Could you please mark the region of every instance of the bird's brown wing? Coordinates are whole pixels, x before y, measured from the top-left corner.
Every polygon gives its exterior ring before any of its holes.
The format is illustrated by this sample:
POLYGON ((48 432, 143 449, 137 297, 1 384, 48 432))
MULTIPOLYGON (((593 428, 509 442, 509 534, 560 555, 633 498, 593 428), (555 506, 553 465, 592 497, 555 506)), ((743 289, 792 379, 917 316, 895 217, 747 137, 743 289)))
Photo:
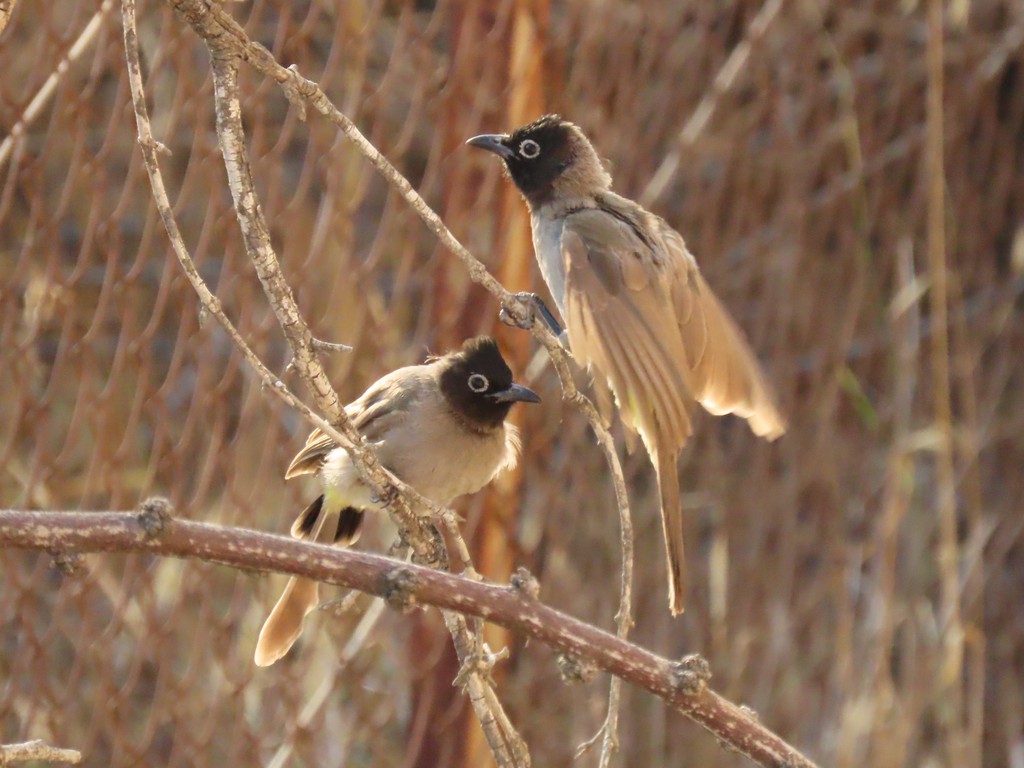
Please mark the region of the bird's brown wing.
MULTIPOLYGON (((632 423, 642 435, 656 432, 663 447, 679 450, 690 433, 689 404, 694 398, 714 414, 734 413, 746 419, 755 433, 773 440, 784 432, 785 423, 774 403, 774 397, 743 334, 705 282, 681 237, 663 221, 623 199, 618 207, 586 209, 568 216, 561 240, 566 273, 566 320, 573 354, 606 375, 628 424, 632 423)), ((650 434, 643 438, 651 446, 650 434)))
MULTIPOLYGON (((362 395, 346 407, 346 412, 356 429, 371 443, 377 443, 383 439, 387 430, 405 415, 416 399, 426 378, 430 376, 425 366, 413 366, 395 370, 378 380, 362 395)), ((326 457, 338 444, 316 427, 308 437, 304 446, 294 457, 285 474, 286 480, 304 474, 313 474, 319 471, 326 457)))
POLYGON ((566 279, 566 320, 571 350, 577 359, 608 379, 626 425, 639 432, 650 451, 656 442, 677 452, 691 432, 689 412, 694 398, 687 381, 687 355, 663 272, 652 262, 653 255, 628 224, 598 209, 589 209, 567 216, 561 240, 566 279))
POLYGON ((742 331, 707 285, 681 236, 664 221, 652 216, 659 230, 661 250, 666 254, 665 265, 670 274, 668 279, 680 331, 687 354, 689 370, 687 380, 697 399, 705 409, 714 414, 734 414, 746 419, 755 434, 773 440, 782 435, 787 425, 775 403, 775 397, 742 331))
POLYGON ((289 479, 306 474, 314 474, 319 470, 327 454, 337 446, 336 442, 318 428, 315 428, 308 437, 304 446, 291 461, 285 473, 285 479, 289 479))

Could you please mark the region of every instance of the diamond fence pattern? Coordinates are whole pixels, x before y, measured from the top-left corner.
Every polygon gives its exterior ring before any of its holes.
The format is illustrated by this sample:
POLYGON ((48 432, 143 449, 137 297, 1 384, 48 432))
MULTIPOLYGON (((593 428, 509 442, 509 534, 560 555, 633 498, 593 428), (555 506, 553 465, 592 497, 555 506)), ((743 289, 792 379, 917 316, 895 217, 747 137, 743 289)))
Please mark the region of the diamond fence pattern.
MULTIPOLYGON (((1013 1, 950 2, 946 10, 944 148, 960 596, 955 620, 942 606, 927 236, 926 15, 921 3, 761 2, 354 2, 257 0, 226 6, 252 37, 321 86, 512 291, 539 288, 523 207, 490 161, 462 147, 463 139, 558 110, 583 126, 610 162, 619 192, 642 199, 684 232, 709 281, 752 338, 793 425, 779 444, 758 443, 740 423, 702 416, 682 462, 693 590, 686 616, 673 622, 664 610, 662 549, 652 474, 641 451, 625 462, 637 530, 637 641, 667 656, 699 651, 710 659, 717 688, 825 765, 1016 765, 1023 745, 1024 421, 1021 301, 1024 280, 1024 15, 1013 1), (660 190, 647 185, 672 152, 679 161, 660 190), (963 637, 963 654, 949 662, 948 633, 963 637), (676 139, 698 110, 710 108, 705 122, 676 139)), ((182 277, 154 208, 136 142, 116 3, 58 0, 15 4, 0 52, 0 505, 35 509, 129 509, 154 492, 168 496, 185 517, 284 532, 312 488, 281 479, 308 426, 264 392, 182 277)), ((0 550, 0 742, 38 738, 83 750, 86 765, 215 765, 484 766, 478 728, 452 681, 457 662, 436 616, 397 616, 365 596, 317 614, 296 653, 268 671, 251 665, 252 644, 282 580, 191 562, 91 555, 76 576, 63 575, 46 556, 0 550)), ((618 599, 618 523, 603 460, 578 414, 560 405, 555 377, 527 336, 499 326, 495 307, 357 152, 324 120, 302 122, 275 85, 242 68, 243 109, 254 174, 285 274, 316 336, 356 347, 324 361, 342 397, 352 398, 380 374, 481 332, 494 332, 545 403, 521 416, 525 451, 520 470, 459 506, 481 572, 498 582, 523 563, 541 579, 543 600, 610 628, 618 599)), ((140 43, 155 136, 173 152, 161 162, 184 236, 203 274, 254 349, 285 378, 288 351, 244 253, 217 147, 208 56, 201 41, 162 3, 140 3, 140 43)), ((563 685, 548 650, 496 632, 514 654, 499 670, 501 695, 539 765, 563 765, 602 721, 606 684, 563 685)), ((739 761, 644 693, 624 693, 620 765, 724 765, 739 761)), ((394 532, 380 519, 358 546, 386 551, 394 532)))

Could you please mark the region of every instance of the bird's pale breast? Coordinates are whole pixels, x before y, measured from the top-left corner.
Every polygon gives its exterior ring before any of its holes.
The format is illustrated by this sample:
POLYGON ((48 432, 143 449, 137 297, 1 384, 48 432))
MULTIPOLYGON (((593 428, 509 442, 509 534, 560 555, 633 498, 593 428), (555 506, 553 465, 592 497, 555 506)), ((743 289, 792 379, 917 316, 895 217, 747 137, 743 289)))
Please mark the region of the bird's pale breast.
POLYGON ((564 217, 546 215, 543 208, 531 215, 533 243, 538 263, 544 280, 549 289, 563 319, 565 318, 565 265, 562 257, 561 242, 564 225, 564 217))

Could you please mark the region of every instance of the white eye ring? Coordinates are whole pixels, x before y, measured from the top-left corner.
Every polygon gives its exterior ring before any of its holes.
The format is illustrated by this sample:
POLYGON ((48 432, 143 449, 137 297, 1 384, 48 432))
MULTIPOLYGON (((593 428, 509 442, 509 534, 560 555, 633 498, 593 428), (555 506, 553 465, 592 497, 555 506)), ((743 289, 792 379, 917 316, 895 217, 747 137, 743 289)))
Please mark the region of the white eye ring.
POLYGON ((473 373, 468 380, 468 385, 471 390, 476 393, 481 393, 487 390, 489 386, 489 381, 484 375, 473 373))
POLYGON ((540 145, 535 141, 531 139, 526 139, 519 145, 519 154, 526 159, 533 159, 540 155, 541 149, 540 145))

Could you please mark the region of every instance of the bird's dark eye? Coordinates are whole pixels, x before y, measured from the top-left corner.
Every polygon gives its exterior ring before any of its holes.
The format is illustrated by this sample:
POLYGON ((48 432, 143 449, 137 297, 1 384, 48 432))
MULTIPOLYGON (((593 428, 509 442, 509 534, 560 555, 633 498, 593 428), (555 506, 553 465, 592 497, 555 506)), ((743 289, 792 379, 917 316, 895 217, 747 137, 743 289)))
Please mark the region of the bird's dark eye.
POLYGON ((481 393, 487 390, 489 386, 489 381, 484 375, 473 373, 468 380, 468 387, 474 392, 481 393))
POLYGON ((541 147, 537 142, 531 139, 527 139, 522 141, 519 147, 519 154, 526 159, 534 159, 541 153, 541 147))

